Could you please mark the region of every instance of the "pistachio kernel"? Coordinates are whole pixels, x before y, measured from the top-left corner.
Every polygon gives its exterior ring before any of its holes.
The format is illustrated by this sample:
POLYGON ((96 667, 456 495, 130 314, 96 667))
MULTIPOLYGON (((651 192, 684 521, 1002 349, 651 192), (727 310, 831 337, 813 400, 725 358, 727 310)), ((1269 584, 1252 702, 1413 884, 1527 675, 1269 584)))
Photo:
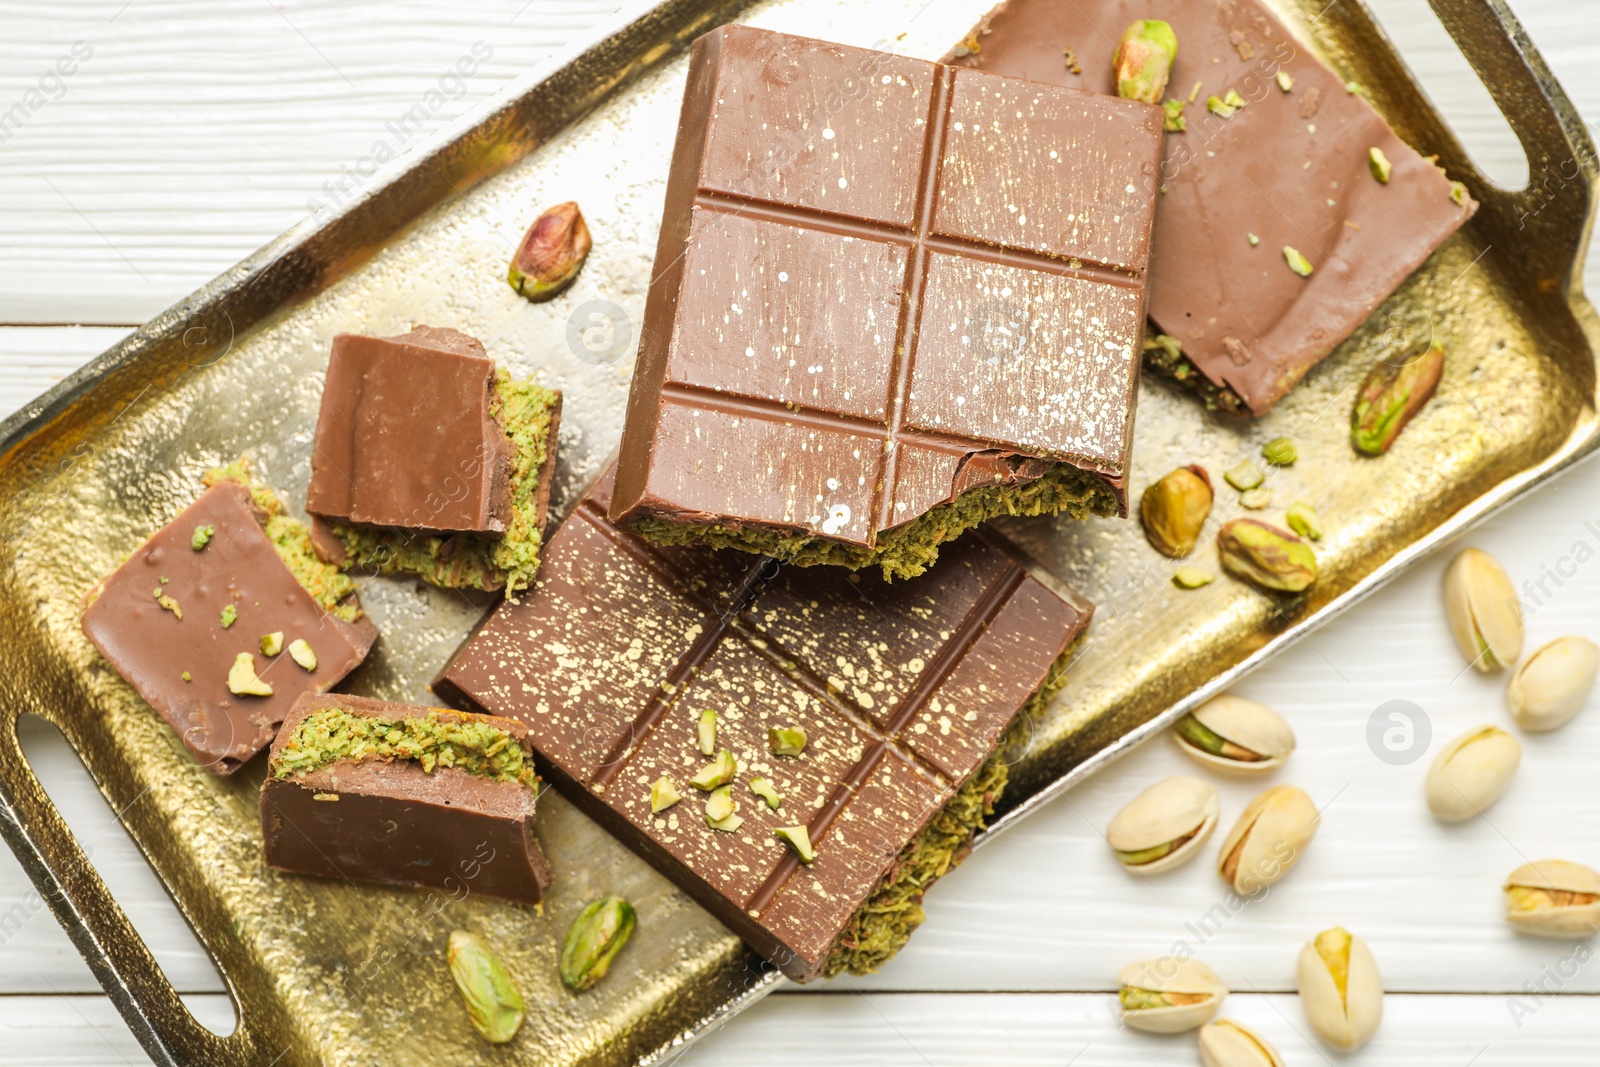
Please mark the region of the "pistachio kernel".
POLYGON ((680 802, 682 797, 674 782, 665 775, 652 784, 650 791, 650 805, 652 814, 657 814, 680 802))
POLYGON ((731 786, 725 785, 716 788, 711 791, 705 805, 705 814, 708 820, 713 823, 724 820, 733 815, 736 809, 736 805, 731 793, 731 786))
POLYGON ((177 600, 166 594, 159 588, 154 591, 154 595, 159 607, 170 612, 180 621, 183 617, 182 610, 177 600))
POLYGON ((1266 589, 1290 592, 1301 592, 1315 581, 1317 574, 1316 557, 1308 545, 1294 534, 1253 519, 1236 519, 1224 525, 1218 534, 1219 557, 1224 568, 1234 575, 1266 589))
POLYGON ((1273 496, 1271 488, 1262 486, 1248 491, 1241 494, 1240 503, 1244 508, 1252 510, 1260 510, 1270 506, 1273 496))
POLYGON ((303 639, 297 639, 288 646, 287 652, 293 661, 308 672, 314 672, 318 665, 318 659, 311 645, 303 639))
POLYGON ((1297 457, 1297 450, 1291 438, 1281 436, 1266 443, 1262 448, 1261 452, 1264 459, 1270 464, 1277 466, 1285 466, 1295 464, 1297 457))
POLYGON ((1192 552, 1211 511, 1214 497, 1209 474, 1199 464, 1173 470, 1145 489, 1140 502, 1140 517, 1147 539, 1157 551, 1171 558, 1179 558, 1192 552))
POLYGON ((283 646, 283 633, 279 631, 260 636, 258 640, 258 647, 263 654, 270 657, 278 655, 281 651, 283 646))
POLYGON ((760 777, 753 777, 748 784, 751 792, 765 800, 770 808, 776 810, 782 805, 782 798, 767 779, 760 777))
POLYGON ((471 1025, 489 1042, 499 1044, 511 1041, 521 1025, 525 1014, 523 1001, 502 961, 484 939, 462 930, 455 930, 449 935, 447 957, 452 977, 463 999, 471 1025))
POLYGON ((711 757, 716 751, 716 742, 718 722, 718 716, 714 710, 708 708, 701 711, 697 726, 697 737, 699 750, 703 756, 711 757))
POLYGON ((778 756, 800 756, 807 745, 807 735, 802 727, 782 727, 768 730, 768 747, 771 754, 778 756))
POLYGON ((1369 169, 1375 179, 1382 184, 1388 184, 1392 174, 1392 165, 1382 150, 1377 147, 1371 147, 1369 151, 1369 169))
POLYGON ((606 975, 612 962, 628 941, 637 923, 636 912, 629 902, 621 897, 610 896, 589 904, 574 921, 567 934, 559 963, 559 972, 564 983, 575 992, 582 992, 592 987, 606 975))
POLYGON ((1402 430, 1433 396, 1441 379, 1445 360, 1445 351, 1436 345, 1408 357, 1398 364, 1383 360, 1376 364, 1361 383, 1352 415, 1352 442, 1357 451, 1370 456, 1381 455, 1389 449, 1402 430))
POLYGON ((1314 266, 1304 255, 1292 246, 1284 246, 1283 251, 1286 262, 1292 271, 1302 277, 1310 278, 1314 272, 1314 266))
POLYGON ((564 202, 545 211, 528 229, 508 269, 508 282, 515 291, 530 301, 538 302, 551 299, 568 286, 581 268, 592 247, 592 239, 577 202, 564 202))
POLYGON ((712 819, 708 816, 706 820, 709 827, 716 830, 730 833, 735 832, 741 828, 745 820, 737 814, 732 814, 723 819, 717 820, 712 819))
POLYGON ((802 863, 809 865, 814 861, 815 855, 807 827, 803 825, 776 828, 773 833, 790 848, 802 863))
POLYGON ((1286 512, 1286 522, 1293 531, 1301 536, 1313 541, 1321 540, 1324 532, 1319 515, 1311 505, 1303 502, 1296 502, 1286 512))
POLYGON ((197 552, 204 549, 215 532, 214 524, 204 524, 196 527, 192 534, 190 543, 191 549, 197 552))
POLYGON ((186 683, 192 681, 192 676, 190 671, 182 671, 181 678, 186 683))
POLYGON ((1136 20, 1125 30, 1113 55, 1114 74, 1118 95, 1125 99, 1136 100, 1151 104, 1159 103, 1165 91, 1178 50, 1178 41, 1170 23, 1158 20, 1136 20))
POLYGON ((1229 89, 1222 97, 1212 95, 1208 97, 1207 107, 1210 112, 1225 120, 1229 119, 1245 106, 1246 101, 1235 89, 1229 89))
POLYGON ((1252 247, 1256 247, 1260 245, 1261 239, 1256 233, 1248 233, 1247 238, 1248 242, 1252 247))
POLYGON ((690 780, 690 784, 701 791, 710 792, 732 781, 737 775, 737 763, 732 753, 725 749, 719 751, 714 759, 699 770, 690 780))
POLYGON ((1187 104, 1183 101, 1178 99, 1169 99, 1162 104, 1164 112, 1164 129, 1168 132, 1186 132, 1187 121, 1182 114, 1187 104))
POLYGON ((1224 478, 1232 487, 1242 492, 1257 488, 1264 482, 1264 475, 1252 461, 1245 460, 1224 473, 1224 478))
POLYGON ((1295 83, 1291 75, 1285 69, 1281 69, 1275 74, 1275 79, 1278 85, 1283 92, 1287 93, 1292 91, 1295 83))
POLYGON ((238 613, 235 605, 230 603, 224 606, 220 614, 220 626, 225 629, 229 628, 233 625, 237 618, 238 613))
POLYGON ((1181 588, 1190 590, 1197 589, 1210 584, 1215 580, 1215 575, 1192 566, 1182 566, 1177 569, 1172 578, 1173 582, 1181 588))
POLYGON ((1453 202, 1460 206, 1465 206, 1468 198, 1468 191, 1466 186, 1463 182, 1457 181, 1451 181, 1450 186, 1450 197, 1453 202))
POLYGON ((227 683, 229 689, 234 695, 267 696, 273 695, 273 688, 267 683, 259 679, 254 668, 253 655, 248 652, 242 652, 237 654, 228 674, 227 683))

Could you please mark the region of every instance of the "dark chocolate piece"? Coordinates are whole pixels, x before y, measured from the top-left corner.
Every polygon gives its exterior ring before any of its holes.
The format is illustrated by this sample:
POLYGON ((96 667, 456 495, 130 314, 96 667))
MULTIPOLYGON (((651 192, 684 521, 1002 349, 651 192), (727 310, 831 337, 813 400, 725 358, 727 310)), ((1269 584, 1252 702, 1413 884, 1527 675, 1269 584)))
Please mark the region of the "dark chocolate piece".
MULTIPOLYGON (((730 536, 708 540, 810 562, 870 563, 893 531, 977 489, 1016 486, 1063 467, 1085 484, 1075 500, 1086 510, 1124 511, 1162 118, 1153 107, 740 26, 727 26, 695 41, 623 440, 613 518, 718 527, 730 536), (793 548, 736 537, 751 532, 821 540, 846 551, 818 561, 793 548)), ((951 513, 919 535, 937 543, 1008 507, 994 494, 975 517, 951 513)))
POLYGON ((1008 0, 988 15, 968 40, 979 41, 979 51, 949 61, 999 74, 1114 94, 1112 55, 1122 32, 1137 18, 1158 17, 1172 24, 1180 43, 1167 94, 1185 102, 1186 132, 1167 134, 1150 278, 1149 314, 1161 331, 1179 341, 1185 359, 1159 361, 1182 377, 1198 368, 1231 408, 1235 396, 1256 415, 1270 410, 1305 374, 1343 341, 1477 209, 1434 164, 1398 138, 1380 114, 1292 36, 1267 5, 1253 0, 1177 0, 1158 9, 1130 0, 1008 0), (1225 98, 1231 88, 1246 104, 1227 119, 1207 109, 1209 97, 1225 98), (1393 169, 1386 184, 1370 173, 1369 149, 1382 150, 1393 169), (1290 269, 1284 249, 1298 250, 1315 268, 1309 279, 1290 269), (1063 62, 1063 48, 1077 52, 1081 74, 1063 62))
POLYGON ((91 591, 82 619, 84 632, 111 664, 174 730, 203 766, 220 775, 229 775, 268 745, 291 707, 303 693, 326 691, 363 661, 377 633, 351 600, 336 601, 349 582, 310 555, 303 526, 280 514, 268 514, 253 502, 251 489, 237 481, 221 480, 129 557, 126 562, 91 591), (272 689, 271 696, 237 695, 229 689, 230 669, 241 652, 252 656, 255 674, 272 689), (316 657, 316 669, 308 671, 292 659, 287 647, 296 640, 306 640, 316 657), (297 575, 309 582, 319 569, 330 572, 332 593, 318 586, 314 595, 297 575), (272 657, 261 652, 260 638, 281 632, 281 651, 272 657), (285 555, 297 560, 293 571, 285 555))
POLYGON ((511 512, 511 443, 491 412, 496 367, 479 341, 456 330, 419 326, 406 334, 384 338, 340 333, 334 338, 313 445, 306 509, 319 516, 356 523, 445 532, 505 533, 511 512))
POLYGON ((905 884, 906 868, 929 881, 952 865, 1005 779, 1004 760, 990 758, 1007 726, 1038 691, 1060 681, 1062 653, 1088 623, 1092 608, 1029 565, 995 534, 980 532, 949 547, 939 564, 914 583, 895 583, 834 568, 794 568, 735 552, 659 547, 612 524, 605 515, 611 491, 609 474, 553 535, 537 586, 515 603, 503 602, 433 683, 446 700, 526 722, 543 772, 578 805, 669 876, 787 974, 800 980, 878 962, 894 951, 921 918, 914 905, 926 883, 905 884), (707 825, 707 798, 690 780, 706 763, 697 731, 705 708, 717 713, 715 749, 730 752, 740 768, 730 793, 742 823, 731 833, 707 825), (808 741, 797 758, 770 753, 769 729, 804 728, 808 741), (803 865, 774 831, 806 826, 816 861, 803 865), (652 783, 665 775, 683 798, 657 815, 651 812, 652 783), (754 778, 765 778, 783 802, 776 811, 751 789, 754 778), (864 906, 890 898, 910 906, 893 915, 864 906))
POLYGON ((527 728, 518 721, 349 696, 308 694, 297 700, 272 747, 261 807, 266 863, 277 869, 316 876, 482 894, 537 904, 550 886, 551 874, 534 836, 536 785, 527 728))
POLYGON ((307 508, 314 516, 314 544, 321 557, 348 569, 411 573, 437 585, 489 589, 525 587, 535 574, 546 515, 560 413, 560 394, 530 382, 514 382, 488 358, 478 340, 452 329, 418 326, 407 334, 386 338, 341 334, 334 339, 314 442, 307 508))

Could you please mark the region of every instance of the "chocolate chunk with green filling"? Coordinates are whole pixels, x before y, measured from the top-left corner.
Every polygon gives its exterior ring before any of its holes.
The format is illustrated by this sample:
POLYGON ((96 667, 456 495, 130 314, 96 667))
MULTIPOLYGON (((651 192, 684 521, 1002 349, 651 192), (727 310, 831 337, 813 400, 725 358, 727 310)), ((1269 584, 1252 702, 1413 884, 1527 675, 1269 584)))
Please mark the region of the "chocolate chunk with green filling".
POLYGON ((498 371, 478 341, 455 330, 420 326, 405 335, 383 338, 341 334, 334 339, 314 442, 307 508, 315 516, 314 543, 321 556, 347 569, 387 573, 411 573, 437 586, 524 589, 537 572, 559 421, 560 393, 498 371))
POLYGON ((114 668, 172 728, 199 762, 217 774, 231 774, 270 743, 279 724, 300 694, 330 689, 363 660, 376 637, 376 629, 362 615, 349 578, 313 556, 305 526, 285 513, 276 495, 252 480, 243 462, 207 474, 207 488, 193 504, 155 534, 91 592, 82 617, 83 630, 114 668), (255 661, 255 684, 229 677, 240 657, 260 652, 261 633, 315 634, 321 657, 315 672, 278 660, 255 661), (211 531, 201 552, 192 547, 196 528, 211 531), (231 624, 242 613, 250 625, 231 624))
POLYGON ((787 974, 801 981, 840 970, 867 971, 893 955, 921 919, 920 895, 960 859, 1006 778, 1005 760, 990 760, 1009 723, 1060 678, 1063 652, 1088 624, 1091 608, 987 529, 945 546, 938 564, 910 583, 830 568, 783 567, 736 552, 661 547, 616 526, 607 518, 608 476, 552 535, 537 587, 521 600, 502 602, 434 682, 434 690, 451 703, 523 720, 554 786, 656 866, 787 974), (707 708, 716 713, 716 757, 708 764, 691 726, 707 708), (661 782, 693 782, 670 807, 661 782))
POLYGON ((296 703, 272 747, 261 803, 266 863, 297 874, 462 891, 537 904, 549 887, 550 872, 533 834, 537 782, 527 728, 515 720, 343 695, 308 695, 296 703))

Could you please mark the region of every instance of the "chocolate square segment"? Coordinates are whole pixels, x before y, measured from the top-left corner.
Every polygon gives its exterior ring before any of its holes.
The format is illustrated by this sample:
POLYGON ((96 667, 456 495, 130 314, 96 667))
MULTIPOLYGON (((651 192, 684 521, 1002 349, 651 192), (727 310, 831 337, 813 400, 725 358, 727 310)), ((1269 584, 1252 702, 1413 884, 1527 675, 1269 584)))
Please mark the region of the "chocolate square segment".
POLYGON ((315 435, 306 509, 323 517, 357 523, 436 531, 503 533, 511 516, 510 469, 512 446, 491 411, 496 368, 478 341, 457 331, 423 326, 401 336, 383 338, 340 333, 334 338, 315 435))
POLYGON ((551 781, 792 977, 805 980, 836 968, 866 905, 894 873, 897 858, 988 761, 1005 728, 1041 687, 1055 681, 1063 651, 1088 624, 1092 608, 1033 567, 999 536, 981 532, 950 547, 937 566, 913 583, 895 583, 834 568, 792 568, 737 552, 659 547, 609 522, 610 474, 552 536, 539 580, 521 600, 502 602, 435 681, 435 692, 460 705, 522 721, 551 781), (731 833, 710 827, 691 777, 708 761, 697 746, 697 723, 708 707, 718 714, 716 747, 733 753, 740 770, 731 790, 744 824, 731 833), (803 727, 809 742, 798 758, 770 754, 769 729, 803 727), (806 826, 817 857, 806 866, 774 835, 777 827, 806 826), (651 811, 651 784, 664 776, 684 798, 658 814, 651 811), (752 777, 766 778, 783 800, 777 811, 749 790, 752 777))
POLYGON ((352 622, 327 609, 298 580, 262 527, 266 517, 253 505, 250 490, 238 482, 222 480, 152 537, 94 590, 81 618, 84 632, 117 671, 171 727, 201 764, 218 775, 231 774, 268 745, 298 696, 328 690, 363 661, 377 635, 373 624, 348 604, 338 607, 352 622), (271 688, 271 695, 235 695, 228 685, 229 670, 240 653, 251 654, 257 677, 271 688), (316 656, 315 668, 307 672, 285 649, 296 639, 307 641, 316 656), (260 650, 260 637, 281 632, 283 650, 269 657, 260 650))
POLYGON ((732 25, 696 41, 623 444, 614 520, 647 518, 818 537, 860 550, 875 551, 881 534, 981 486, 1025 482, 1065 464, 1108 486, 1107 509, 1123 511, 1144 317, 1144 289, 1161 141, 1161 111, 1146 105, 732 25), (899 456, 920 452, 904 472, 899 456), (968 471, 969 456, 991 460, 968 471))

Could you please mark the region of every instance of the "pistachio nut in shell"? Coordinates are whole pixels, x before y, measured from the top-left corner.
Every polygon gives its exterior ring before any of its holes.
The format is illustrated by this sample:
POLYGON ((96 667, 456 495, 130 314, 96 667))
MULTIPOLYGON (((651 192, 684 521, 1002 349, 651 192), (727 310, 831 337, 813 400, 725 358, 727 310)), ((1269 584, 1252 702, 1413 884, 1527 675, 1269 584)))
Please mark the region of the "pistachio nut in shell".
POLYGON ((1364 940, 1341 927, 1335 927, 1320 933, 1302 948, 1298 965, 1299 996, 1308 1022, 1321 1039, 1336 1050, 1352 1051, 1366 1045, 1381 1023, 1383 992, 1381 978, 1371 952, 1364 940))
POLYGON ((1316 580, 1318 563, 1312 549, 1295 534, 1255 519, 1236 519, 1225 524, 1218 532, 1219 557, 1224 568, 1235 576, 1267 589, 1291 592, 1301 592, 1316 580))
POLYGON ((1524 729, 1535 732, 1553 730, 1568 723, 1584 706, 1593 690, 1600 665, 1600 647, 1583 637, 1561 637, 1538 649, 1513 674, 1507 687, 1507 702, 1513 716, 1524 729))
POLYGON ((1308 794, 1294 786, 1276 786, 1263 791, 1249 804, 1223 842, 1218 863, 1219 876, 1238 894, 1249 896, 1278 881, 1296 864, 1318 828, 1321 816, 1308 794))
POLYGON ((1282 765, 1295 748, 1295 736, 1287 722, 1270 708, 1250 700, 1224 693, 1205 703, 1179 720, 1174 726, 1173 737, 1185 753, 1202 764, 1224 773, 1252 775, 1266 773, 1282 765))
POLYGON ((1140 516, 1147 539, 1157 551, 1170 558, 1181 558, 1193 551, 1212 508, 1214 495, 1209 476, 1203 467, 1192 465, 1174 470, 1146 488, 1140 502, 1140 516))
POLYGON ((1119 974, 1119 1002, 1124 1023, 1132 1028, 1153 1033, 1178 1033, 1194 1029, 1213 1019, 1228 992, 1227 988, 1208 966, 1196 959, 1170 956, 1129 964, 1119 974))
POLYGON ((1202 1067, 1284 1067, 1282 1058, 1271 1044, 1248 1028, 1232 1020, 1221 1020, 1204 1025, 1197 1036, 1202 1067))
POLYGON ((1129 869, 1148 874, 1173 868, 1193 858, 1215 829, 1219 813, 1218 792, 1208 783, 1190 776, 1174 776, 1158 782, 1143 791, 1120 810, 1107 827, 1106 838, 1122 864, 1129 869))
POLYGON ((1559 860, 1541 860, 1518 868, 1507 877, 1505 885, 1507 922, 1519 931, 1535 936, 1572 940, 1590 938, 1600 926, 1600 873, 1580 864, 1559 860))
POLYGON ((1442 749, 1430 768, 1426 781, 1426 795, 1428 806, 1436 818, 1446 822, 1461 822, 1479 814, 1498 800, 1509 784, 1520 762, 1521 745, 1506 731, 1494 726, 1485 726, 1469 731, 1453 740, 1442 749))
POLYGON ((1495 558, 1477 548, 1466 548, 1455 557, 1445 574, 1444 589, 1447 621, 1460 649, 1471 665, 1481 671, 1491 671, 1514 664, 1521 655, 1524 636, 1521 606, 1510 579, 1495 558))

